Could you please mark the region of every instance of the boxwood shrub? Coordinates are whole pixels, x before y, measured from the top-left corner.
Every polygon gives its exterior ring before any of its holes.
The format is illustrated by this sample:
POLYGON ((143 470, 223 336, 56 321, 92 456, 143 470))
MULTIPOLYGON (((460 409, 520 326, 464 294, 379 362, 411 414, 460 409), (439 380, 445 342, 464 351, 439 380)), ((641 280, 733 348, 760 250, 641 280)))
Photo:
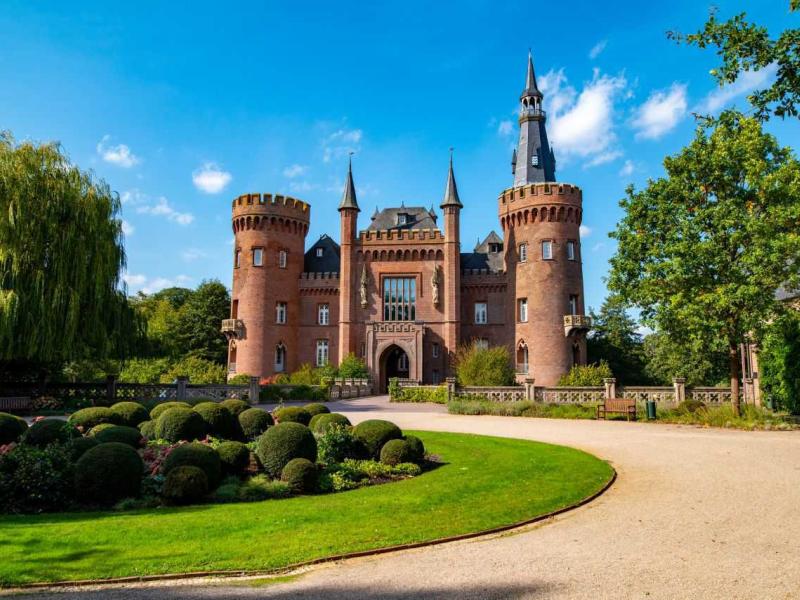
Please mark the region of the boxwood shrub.
POLYGON ((256 453, 266 473, 275 478, 279 477, 284 466, 291 460, 295 458, 305 458, 312 462, 316 462, 317 456, 317 443, 311 431, 303 424, 291 422, 284 422, 271 427, 258 439, 256 453))
POLYGON ((162 495, 165 503, 171 505, 185 505, 199 501, 209 493, 209 482, 206 474, 201 468, 190 465, 182 465, 171 470, 167 475, 164 481, 162 495))
POLYGON ((226 399, 219 404, 231 413, 234 417, 238 417, 241 413, 250 408, 250 405, 246 402, 242 400, 236 399, 226 399))
POLYGON ((110 423, 102 423, 95 426, 88 431, 85 435, 92 437, 96 436, 97 434, 104 430, 116 426, 110 423))
POLYGON ((26 421, 16 416, 6 413, 0 413, 0 445, 4 445, 9 443, 18 441, 28 428, 26 421))
POLYGON ((119 417, 109 407, 90 407, 76 411, 68 418, 68 422, 75 427, 82 428, 85 432, 100 424, 108 423, 117 425, 120 421, 119 417))
POLYGON ((206 434, 206 424, 198 413, 190 409, 183 407, 170 408, 162 412, 156 421, 155 431, 157 438, 171 442, 186 441, 190 441, 203 438, 206 434))
POLYGON ((174 408, 183 408, 190 409, 191 405, 189 403, 180 401, 171 401, 158 404, 150 411, 150 416, 151 420, 156 420, 167 410, 174 408))
POLYGON ((239 424, 244 438, 248 440, 255 440, 270 427, 274 425, 274 421, 271 415, 267 411, 257 408, 249 408, 241 413, 238 417, 239 424))
POLYGON ((147 409, 142 405, 136 402, 124 401, 112 405, 110 409, 117 417, 117 424, 132 427, 136 427, 142 422, 146 421, 150 418, 147 409))
POLYGON ((218 452, 208 445, 200 443, 188 443, 174 448, 165 459, 163 467, 163 472, 167 474, 176 467, 188 465, 198 467, 203 470, 207 477, 209 489, 215 489, 220 482, 222 470, 220 458, 218 452))
POLYGON ((412 458, 413 452, 406 440, 400 439, 391 439, 382 447, 380 454, 380 459, 382 463, 394 466, 400 463, 412 462, 412 458))
POLYGON ((67 447, 72 461, 77 461, 85 452, 99 444, 98 440, 93 437, 79 437, 73 439, 68 442, 67 447))
POLYGON ((75 465, 75 490, 77 497, 87 504, 110 505, 123 498, 134 497, 139 495, 144 467, 143 462, 136 450, 127 444, 112 442, 97 445, 84 453, 75 465))
POLYGON ((231 476, 242 477, 246 472, 250 463, 250 451, 246 445, 237 441, 225 441, 216 448, 220 458, 223 476, 231 476))
POLYGON ((63 420, 55 419, 45 419, 34 423, 26 430, 22 437, 22 443, 35 446, 42 447, 56 443, 63 444, 76 437, 80 437, 80 432, 73 426, 63 420))
POLYGON ((113 425, 103 429, 92 436, 101 443, 117 442, 127 444, 134 448, 138 448, 142 445, 143 437, 140 431, 136 427, 122 426, 117 426, 113 425))
POLYGON ((304 408, 291 406, 279 408, 273 411, 273 414, 276 420, 280 423, 285 423, 290 422, 299 423, 307 426, 309 423, 312 415, 304 408))
POLYGON ((324 434, 332 425, 336 425, 344 427, 352 424, 345 415, 338 413, 322 413, 312 417, 309 426, 315 434, 324 434))
POLYGON ((148 420, 139 424, 138 428, 143 437, 149 440, 156 439, 156 422, 152 420, 148 420))
POLYGON ((398 439, 402 438, 402 432, 398 426, 388 421, 374 419, 364 421, 360 423, 353 428, 353 434, 355 438, 364 444, 366 451, 371 458, 379 459, 381 450, 385 443, 392 439, 398 439))
POLYGON ((317 490, 318 480, 318 472, 315 464, 309 460, 304 458, 294 458, 285 465, 281 472, 281 480, 287 483, 293 493, 312 493, 317 490))
MULTIPOLYGON (((0 455, 0 513, 34 513, 63 510, 70 505, 73 497, 73 461, 67 446, 60 444, 51 444, 41 447, 21 443, 9 451, 0 455)), ((4 533, 10 532, 10 524, 4 527, 4 533)))
POLYGON ((411 452, 411 458, 409 462, 420 463, 424 460, 425 454, 425 448, 421 439, 412 435, 406 435, 404 439, 407 443, 411 452))
POLYGON ((316 402, 318 403, 311 403, 304 406, 303 409, 311 415, 312 417, 316 415, 330 413, 330 409, 322 403, 316 402))
POLYGON ((199 414, 205 423, 207 432, 216 437, 227 439, 234 439, 239 437, 237 422, 234 416, 225 408, 214 402, 204 402, 194 406, 193 410, 199 414))

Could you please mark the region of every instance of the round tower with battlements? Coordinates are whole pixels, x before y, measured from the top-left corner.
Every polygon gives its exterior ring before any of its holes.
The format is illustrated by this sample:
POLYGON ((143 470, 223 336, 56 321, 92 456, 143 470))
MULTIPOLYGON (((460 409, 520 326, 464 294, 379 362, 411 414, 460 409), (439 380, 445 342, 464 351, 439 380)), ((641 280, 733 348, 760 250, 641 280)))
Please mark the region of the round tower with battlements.
POLYGON ((287 196, 255 193, 239 196, 232 201, 232 226, 235 239, 231 315, 221 326, 229 341, 228 376, 238 374, 265 377, 284 372, 289 373, 297 368, 297 334, 300 317, 299 279, 304 269, 304 249, 310 221, 310 204, 287 196))

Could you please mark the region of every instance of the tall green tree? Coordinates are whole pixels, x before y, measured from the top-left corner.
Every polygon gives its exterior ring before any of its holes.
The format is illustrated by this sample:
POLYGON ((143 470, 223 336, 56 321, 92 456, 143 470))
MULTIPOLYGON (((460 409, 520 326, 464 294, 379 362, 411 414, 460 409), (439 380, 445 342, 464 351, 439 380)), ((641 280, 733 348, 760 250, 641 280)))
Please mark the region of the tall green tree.
POLYGON ((138 322, 121 289, 120 274, 125 262, 118 198, 105 183, 73 165, 58 144, 16 143, 9 133, 0 133, 0 359, 50 363, 85 357, 123 356, 134 347, 139 331, 138 322))
POLYGON ((674 377, 682 377, 686 379, 686 386, 699 386, 716 385, 726 380, 729 368, 726 347, 713 347, 709 344, 702 344, 698 347, 686 338, 673 338, 663 332, 653 332, 644 337, 643 344, 646 378, 651 382, 658 385, 672 385, 674 377))
POLYGON ((592 323, 592 330, 587 340, 588 363, 605 361, 620 384, 645 384, 649 382, 645 372, 643 345, 643 340, 638 331, 639 327, 637 321, 628 314, 623 302, 617 296, 610 296, 604 301, 598 313, 591 311, 592 323))
POLYGON ((227 288, 217 280, 203 281, 189 296, 180 309, 175 330, 176 342, 187 355, 222 363, 226 362, 228 344, 220 329, 222 320, 229 317, 231 301, 227 288))
POLYGON ((800 229, 800 165, 788 148, 781 148, 774 137, 763 132, 759 121, 728 110, 716 120, 699 125, 693 141, 679 153, 664 160, 666 176, 650 181, 641 192, 629 187, 621 205, 626 215, 611 236, 618 241, 618 251, 611 261, 609 288, 640 309, 645 323, 709 352, 722 346, 727 350, 734 411, 739 411, 739 374, 738 344, 753 333, 757 340, 765 321, 783 310, 773 295, 781 283, 795 288, 800 280, 800 229))

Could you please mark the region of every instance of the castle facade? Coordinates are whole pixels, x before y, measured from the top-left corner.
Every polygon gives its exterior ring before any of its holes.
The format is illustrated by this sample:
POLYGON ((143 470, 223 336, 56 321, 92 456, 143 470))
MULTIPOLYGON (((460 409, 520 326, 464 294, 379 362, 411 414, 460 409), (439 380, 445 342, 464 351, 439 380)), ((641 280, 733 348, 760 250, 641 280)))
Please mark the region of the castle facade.
POLYGON ((582 192, 577 186, 556 182, 555 159, 547 138, 542 100, 529 56, 525 88, 520 96, 519 143, 512 156, 513 185, 500 193, 497 200, 500 235, 493 231, 469 253, 462 252, 460 231, 461 205, 451 158, 439 216, 432 208, 399 206, 376 211, 363 231, 358 228, 359 209, 351 164, 339 207, 340 243, 324 235, 306 251, 305 241, 311 218, 311 205, 292 197, 267 194, 246 194, 234 199, 232 222, 235 239, 231 318, 223 322, 223 331, 229 339, 229 374, 244 373, 262 377, 291 372, 305 362, 318 366, 338 363, 351 352, 364 359, 379 390, 384 391, 391 376, 436 384, 453 374, 452 359, 459 344, 474 342, 486 346, 504 345, 511 351, 519 379, 533 378, 537 385, 552 385, 575 364, 586 363, 586 337, 590 322, 584 314, 581 242, 582 192))

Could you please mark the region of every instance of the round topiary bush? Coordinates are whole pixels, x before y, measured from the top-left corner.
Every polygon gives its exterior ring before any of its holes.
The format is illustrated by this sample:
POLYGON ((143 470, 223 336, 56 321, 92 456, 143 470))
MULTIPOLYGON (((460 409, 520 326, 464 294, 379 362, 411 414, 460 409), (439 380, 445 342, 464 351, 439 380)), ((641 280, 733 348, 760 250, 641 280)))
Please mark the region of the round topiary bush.
POLYGON ((70 415, 68 421, 72 426, 80 428, 85 432, 90 430, 96 426, 103 423, 118 424, 119 418, 109 407, 89 407, 77 411, 70 415))
POLYGON ((92 435, 99 443, 106 443, 115 442, 124 443, 134 448, 138 448, 142 445, 143 437, 140 431, 136 427, 122 426, 110 426, 92 435))
POLYGON ((175 447, 168 455, 163 464, 163 471, 166 475, 173 469, 180 466, 189 465, 198 467, 204 471, 208 480, 209 489, 215 489, 219 483, 221 476, 221 464, 220 457, 217 451, 206 444, 198 443, 190 443, 175 447))
POLYGON ((424 460, 425 454, 425 448, 421 439, 412 435, 406 435, 405 438, 411 452, 411 462, 420 463, 424 460))
POLYGON ((402 438, 402 432, 395 424, 384 420, 367 420, 356 425, 353 429, 353 434, 356 439, 363 443, 367 452, 370 457, 378 459, 382 448, 389 440, 402 438))
POLYGON ((171 401, 167 402, 164 402, 155 406, 150 412, 150 419, 155 421, 167 410, 174 408, 183 408, 190 409, 192 408, 190 404, 186 402, 176 401, 171 401))
POLYGON ((323 434, 333 425, 343 426, 343 427, 352 425, 351 423, 345 415, 338 413, 325 413, 313 416, 309 426, 315 434, 323 434))
POLYGON ((190 409, 182 407, 168 409, 161 414, 156 421, 155 433, 157 438, 171 442, 186 441, 190 441, 203 438, 206 434, 206 424, 198 413, 190 409))
POLYGON ((28 428, 26 421, 16 416, 6 413, 0 413, 0 445, 4 445, 9 443, 18 441, 28 428))
POLYGON ((131 427, 136 427, 142 422, 149 420, 149 415, 147 409, 141 404, 134 402, 125 401, 116 403, 110 407, 111 411, 117 416, 118 424, 131 427))
POLYGON ((123 498, 139 496, 144 467, 143 462, 136 450, 126 444, 113 442, 98 445, 86 451, 76 463, 74 479, 76 495, 83 503, 109 505, 123 498))
POLYGON ((274 425, 274 421, 272 417, 268 412, 258 408, 250 408, 240 413, 238 419, 240 427, 245 439, 250 440, 256 439, 270 427, 274 425))
POLYGON ((79 437, 70 440, 67 447, 68 447, 72 461, 77 461, 85 452, 99 444, 99 442, 93 437, 79 437))
POLYGON ((162 495, 165 503, 169 505, 185 505, 199 501, 209 493, 209 483, 205 472, 196 466, 184 465, 175 468, 168 473, 163 483, 162 495))
POLYGON ((394 466, 400 463, 408 462, 412 462, 412 451, 405 439, 390 439, 382 448, 380 454, 380 459, 382 463, 394 466))
POLYGON ((291 406, 279 408, 273 411, 273 415, 276 421, 280 423, 285 423, 290 422, 299 423, 307 426, 309 423, 312 415, 304 408, 291 406))
POLYGON ((234 441, 227 441, 220 444, 216 449, 220 458, 223 476, 228 476, 230 475, 240 477, 244 475, 248 468, 250 463, 250 452, 246 445, 240 442, 234 441))
POLYGON ((111 428, 116 426, 110 423, 103 423, 98 425, 97 425, 89 430, 86 434, 88 436, 94 437, 100 432, 106 429, 111 428))
POLYGON ((143 437, 149 440, 156 439, 156 430, 155 432, 156 421, 151 420, 140 423, 138 426, 138 428, 143 437))
POLYGON ((235 399, 228 399, 221 402, 220 405, 231 413, 234 417, 238 417, 242 412, 251 408, 249 404, 243 400, 235 399))
POLYGON ((80 432, 74 427, 67 422, 57 419, 45 419, 34 423, 26 430, 21 439, 22 443, 42 447, 55 443, 65 443, 74 438, 80 437, 80 432))
POLYGON ((233 415, 223 407, 214 402, 204 402, 194 406, 193 410, 199 414, 205 423, 208 433, 216 437, 227 439, 232 439, 238 436, 238 430, 237 423, 233 415))
POLYGON ((287 483, 293 493, 301 494, 304 493, 312 493, 317 490, 318 478, 317 466, 309 460, 304 458, 294 458, 285 465, 281 472, 281 480, 287 483))
POLYGON ((311 415, 312 417, 316 415, 330 413, 330 409, 322 403, 311 403, 304 406, 303 409, 311 415))
POLYGON ((316 462, 317 454, 317 443, 312 433, 306 426, 299 423, 285 422, 270 428, 258 438, 256 453, 267 474, 274 478, 279 477, 282 470, 291 459, 298 458, 304 458, 312 462, 316 462))

